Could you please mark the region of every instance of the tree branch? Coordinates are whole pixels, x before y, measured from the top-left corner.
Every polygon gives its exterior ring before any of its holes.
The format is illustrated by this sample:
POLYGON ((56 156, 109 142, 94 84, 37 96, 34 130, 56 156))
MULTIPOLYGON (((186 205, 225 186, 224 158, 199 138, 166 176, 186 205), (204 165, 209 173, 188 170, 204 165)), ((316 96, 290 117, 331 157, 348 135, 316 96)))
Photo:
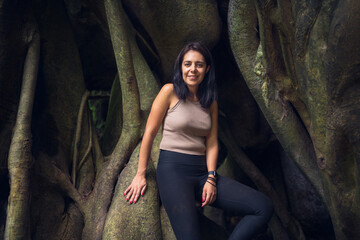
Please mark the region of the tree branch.
MULTIPOLYGON (((95 162, 96 175, 95 179, 98 179, 98 175, 103 167, 105 160, 105 159, 101 150, 98 138, 96 134, 92 134, 93 142, 93 147, 95 162)), ((93 133, 94 131, 95 133, 93 124, 91 124, 91 127, 93 133)))
POLYGON ((293 51, 295 48, 295 42, 294 23, 294 19, 292 14, 290 2, 286 0, 277 0, 277 6, 276 10, 274 10, 270 16, 271 21, 274 23, 278 30, 279 37, 282 50, 282 55, 287 74, 292 82, 293 80, 292 86, 294 90, 297 90, 297 78, 295 68, 293 55, 293 51))
POLYGON ((35 90, 39 63, 40 41, 40 37, 36 26, 30 37, 31 39, 25 60, 22 85, 17 117, 9 152, 8 165, 10 180, 10 193, 8 205, 5 233, 5 240, 9 239, 13 240, 20 239, 30 239, 29 219, 30 197, 30 170, 33 163, 33 159, 31 153, 32 144, 31 127, 31 122, 35 90))
MULTIPOLYGON (((277 60, 273 41, 264 38, 272 36, 269 19, 264 19, 264 6, 257 3, 261 42, 265 43, 265 53, 268 56, 264 56, 262 47, 256 35, 256 31, 253 26, 256 25, 256 17, 253 3, 248 1, 231 0, 229 7, 229 35, 231 46, 233 52, 237 63, 251 92, 271 127, 290 159, 294 161, 309 179, 324 200, 323 186, 321 184, 321 178, 316 163, 316 158, 312 142, 306 130, 287 101, 279 101, 279 92, 274 88, 274 84, 269 81, 269 77, 278 75, 275 70, 279 68, 265 64, 272 63, 277 60), (269 66, 274 74, 269 74, 269 66), (287 117, 282 117, 285 111, 287 117)), ((293 236, 297 234, 301 231, 301 227, 284 213, 280 211, 279 216, 285 226, 291 226, 289 230, 293 236)))
POLYGON ((111 179, 111 183, 114 183, 118 174, 125 164, 135 147, 140 137, 141 116, 140 115, 140 104, 139 93, 132 58, 131 49, 128 37, 127 26, 125 19, 125 13, 122 7, 122 4, 115 0, 106 0, 105 5, 108 22, 112 41, 116 60, 121 88, 123 104, 123 126, 120 138, 111 156, 109 165, 106 171, 107 178, 111 179))
POLYGON ((54 182, 61 188, 64 193, 72 199, 73 199, 76 204, 83 213, 83 208, 84 200, 80 193, 79 192, 72 183, 69 176, 63 172, 60 168, 59 169, 53 161, 51 165, 54 175, 52 177, 54 182))
POLYGON ((115 0, 106 0, 105 5, 108 22, 112 41, 116 60, 121 88, 123 104, 123 126, 121 135, 113 153, 108 167, 108 171, 106 175, 111 178, 114 184, 116 177, 134 149, 140 137, 141 116, 140 115, 140 104, 139 93, 136 79, 127 29, 128 27, 125 17, 125 13, 122 7, 122 4, 115 0))
POLYGON ((119 173, 124 167, 140 138, 140 130, 141 122, 139 93, 133 64, 130 44, 129 43, 127 28, 128 28, 125 18, 125 13, 120 2, 116 0, 105 0, 105 6, 106 14, 117 65, 121 88, 123 105, 123 126, 121 135, 113 153, 111 155, 108 165, 102 169, 98 176, 90 201, 87 202, 87 209, 88 213, 84 217, 87 219, 84 230, 83 238, 101 239, 105 222, 105 218, 110 204, 115 183, 119 173))
POLYGON ((292 109, 289 103, 276 101, 276 91, 273 85, 269 84, 263 76, 266 76, 265 69, 261 64, 261 44, 259 47, 259 41, 256 36, 256 31, 252 26, 256 25, 256 15, 253 4, 250 1, 247 3, 243 1, 231 0, 229 8, 229 34, 231 46, 235 59, 250 90, 271 127, 288 156, 293 160, 309 179, 323 199, 324 195, 323 188, 318 168, 316 164, 316 158, 312 142, 307 132, 292 109), (285 108, 288 116, 281 120, 285 108))
POLYGON ((93 147, 93 132, 91 120, 91 115, 89 111, 88 117, 89 135, 89 141, 88 146, 84 154, 84 155, 77 166, 76 167, 76 171, 79 171, 86 160, 91 151, 91 150, 93 147))
POLYGON ((283 71, 282 66, 283 62, 280 55, 277 50, 279 46, 276 46, 278 38, 274 33, 273 25, 269 17, 269 13, 275 9, 273 0, 266 1, 262 0, 255 0, 255 5, 257 12, 258 25, 259 29, 260 37, 260 43, 263 48, 264 59, 266 60, 265 63, 266 74, 270 77, 271 80, 276 80, 275 77, 278 73, 283 71))
MULTIPOLYGON (((85 107, 90 94, 90 92, 86 90, 82 97, 81 102, 79 109, 78 115, 77 122, 75 137, 74 146, 73 157, 72 176, 72 183, 75 187, 76 183, 76 178, 78 158, 79 153, 80 141, 81 135, 82 123, 84 112, 85 107)), ((91 135, 90 138, 91 140, 91 135)))
POLYGON ((256 9, 257 11, 261 45, 264 58, 265 74, 280 93, 279 98, 280 101, 286 101, 290 100, 297 109, 299 114, 303 120, 309 131, 310 123, 306 107, 299 98, 298 84, 293 57, 293 52, 295 39, 292 25, 294 24, 290 5, 288 1, 281 0, 277 0, 277 6, 275 7, 274 1, 265 2, 262 0, 256 0, 256 9))

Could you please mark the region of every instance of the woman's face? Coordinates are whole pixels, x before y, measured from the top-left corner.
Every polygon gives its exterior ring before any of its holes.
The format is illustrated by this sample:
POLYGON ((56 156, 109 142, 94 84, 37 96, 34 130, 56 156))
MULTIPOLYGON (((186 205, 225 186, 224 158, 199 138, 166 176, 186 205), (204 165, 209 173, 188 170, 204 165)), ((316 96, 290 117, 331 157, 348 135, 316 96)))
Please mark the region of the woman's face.
POLYGON ((208 72, 210 68, 211 67, 206 64, 204 57, 200 52, 192 50, 190 50, 184 55, 181 70, 182 68, 182 73, 183 79, 189 88, 193 87, 197 87, 203 80, 207 72, 208 72))

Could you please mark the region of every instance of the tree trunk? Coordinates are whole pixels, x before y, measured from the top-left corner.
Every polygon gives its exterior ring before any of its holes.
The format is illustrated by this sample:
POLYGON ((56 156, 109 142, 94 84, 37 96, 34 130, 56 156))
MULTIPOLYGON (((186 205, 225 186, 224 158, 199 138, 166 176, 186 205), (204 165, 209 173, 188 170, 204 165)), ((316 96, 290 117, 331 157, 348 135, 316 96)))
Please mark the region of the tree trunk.
POLYGON ((29 41, 28 51, 26 56, 23 74, 23 80, 21 90, 21 97, 19 103, 17 118, 9 151, 8 165, 10 180, 10 193, 9 197, 5 233, 5 239, 30 239, 30 201, 31 197, 30 190, 30 174, 33 163, 31 150, 32 146, 31 126, 31 122, 37 75, 39 63, 40 37, 36 26, 34 26, 28 37, 29 41))
MULTIPOLYGON (((277 6, 273 3, 266 4, 258 0, 254 6, 252 1, 246 2, 233 0, 230 5, 233 12, 229 17, 229 32, 233 51, 239 66, 249 87, 268 121, 288 155, 304 172, 322 196, 327 205, 334 225, 335 233, 338 239, 347 239, 358 238, 360 233, 356 228, 343 226, 350 226, 360 217, 359 204, 355 198, 358 188, 356 182, 357 174, 347 172, 354 167, 339 168, 339 166, 355 166, 356 157, 352 142, 359 139, 357 131, 350 135, 340 133, 347 127, 340 123, 339 117, 357 119, 358 104, 354 94, 349 94, 347 98, 341 100, 347 103, 353 111, 350 115, 348 110, 342 111, 334 97, 334 82, 339 81, 346 85, 351 84, 354 77, 359 75, 359 70, 355 70, 360 58, 358 54, 348 53, 346 62, 340 61, 344 58, 343 51, 338 51, 339 36, 347 35, 341 46, 348 46, 352 49, 359 47, 352 41, 359 39, 360 34, 353 29, 344 26, 351 26, 350 22, 343 21, 340 12, 346 12, 347 18, 359 25, 359 18, 352 13, 353 9, 359 9, 359 5, 346 2, 337 4, 333 1, 318 2, 312 1, 316 8, 310 10, 304 14, 305 0, 293 4, 292 12, 286 1, 277 1, 277 6), (261 41, 257 40, 255 29, 257 18, 261 41), (339 75, 339 71, 348 73, 347 77, 339 75), (341 160, 336 157, 338 152, 342 153, 341 160), (257 15, 253 14, 256 5, 257 15), (277 50, 280 45, 281 51, 277 50)), ((356 130, 358 125, 351 121, 347 125, 351 125, 356 130)), ((337 84, 336 92, 340 91, 337 84)))
MULTIPOLYGON (((352 1, 321 0, 255 0, 147 1, 107 0, 103 1, 35 0, 31 2, 0 0, 0 135, 0 238, 11 239, 175 239, 169 220, 158 196, 155 174, 159 152, 160 131, 155 140, 147 173, 148 188, 145 195, 135 204, 129 205, 121 194, 131 181, 136 171, 141 138, 152 103, 162 84, 171 81, 174 60, 180 49, 189 41, 202 41, 213 51, 219 95, 220 118, 219 127, 220 149, 219 162, 228 155, 242 171, 233 171, 234 177, 262 191, 273 200, 275 213, 269 225, 272 232, 263 230, 258 237, 262 239, 359 239, 360 233, 355 224, 360 221, 359 187, 360 117, 359 105, 360 51, 359 47, 360 3, 352 1), (330 222, 313 226, 305 225, 303 220, 317 215, 313 212, 299 214, 299 209, 306 204, 312 209, 320 209, 324 212, 320 219, 329 219, 325 209, 329 211, 335 234, 330 222), (314 194, 315 202, 308 201, 294 207, 299 201, 291 202, 289 187, 293 198, 299 194, 314 194), (105 116, 98 114, 100 124, 95 126, 92 120, 97 105, 88 104, 100 98, 105 116), (290 166, 305 177, 300 179, 280 171, 289 171, 290 166), (309 185, 312 191, 300 188, 309 185), (284 190, 282 177, 288 189, 284 190), (106 130, 95 128, 100 125, 106 130)), ((227 239, 229 234, 222 227, 230 229, 237 222, 230 213, 215 215, 222 228, 201 215, 202 232, 204 239, 227 239)))

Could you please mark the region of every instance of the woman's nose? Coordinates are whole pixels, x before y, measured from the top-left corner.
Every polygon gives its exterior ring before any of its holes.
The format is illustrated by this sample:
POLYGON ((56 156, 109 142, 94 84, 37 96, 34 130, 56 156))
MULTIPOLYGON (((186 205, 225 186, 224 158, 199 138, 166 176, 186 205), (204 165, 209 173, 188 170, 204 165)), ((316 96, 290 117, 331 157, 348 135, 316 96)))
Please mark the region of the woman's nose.
POLYGON ((191 71, 194 72, 196 71, 196 66, 194 65, 191 66, 191 71))

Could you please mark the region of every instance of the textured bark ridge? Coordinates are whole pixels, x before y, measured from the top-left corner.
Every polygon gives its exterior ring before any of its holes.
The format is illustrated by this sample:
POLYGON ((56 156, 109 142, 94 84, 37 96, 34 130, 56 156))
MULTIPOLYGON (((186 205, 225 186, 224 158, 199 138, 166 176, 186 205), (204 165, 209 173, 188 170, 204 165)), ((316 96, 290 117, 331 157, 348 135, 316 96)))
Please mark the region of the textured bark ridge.
MULTIPOLYGON (((356 146, 350 142, 360 139, 356 129, 352 135, 340 134, 345 126, 338 123, 349 117, 349 112, 340 110, 339 101, 352 105, 351 119, 358 119, 358 94, 342 95, 341 100, 333 95, 339 91, 339 84, 335 87, 334 83, 341 84, 351 91, 358 88, 353 79, 359 77, 359 69, 354 71, 359 62, 359 54, 349 52, 345 61, 341 61, 348 47, 358 49, 354 44, 354 39, 359 39, 360 34, 351 27, 353 23, 359 24, 359 17, 352 14, 354 9, 359 9, 359 4, 352 4, 343 2, 338 4, 334 1, 310 1, 314 8, 306 7, 305 1, 298 1, 291 6, 285 1, 277 1, 277 6, 271 3, 267 4, 262 1, 235 1, 230 2, 229 32, 232 48, 239 67, 252 93, 269 123, 291 160, 295 162, 310 180, 324 200, 331 216, 336 237, 340 239, 359 238, 360 232, 354 228, 345 226, 353 226, 353 221, 360 217, 358 200, 354 197, 358 192, 358 173, 349 173, 350 168, 343 166, 356 166, 356 146), (256 41, 257 37, 250 25, 255 26, 257 18, 260 37, 260 41, 256 41), (340 11, 345 11, 347 8, 347 20, 340 16, 340 11), (241 42, 239 36, 250 36, 241 42), (240 23, 247 20, 246 25, 240 23)), ((358 129, 358 124, 350 121, 346 125, 358 129)))
POLYGON ((125 199, 123 193, 130 184, 137 171, 140 143, 134 151, 126 167, 119 176, 111 206, 108 212, 103 237, 103 239, 161 239, 161 231, 159 202, 159 198, 156 183, 156 175, 154 166, 152 161, 149 161, 147 172, 147 187, 146 194, 135 203, 130 205, 125 199))
POLYGON ((31 198, 30 183, 31 170, 33 165, 33 159, 31 151, 32 147, 31 120, 39 62, 40 40, 37 25, 33 23, 31 31, 27 37, 29 42, 28 49, 24 63, 23 78, 17 116, 9 151, 8 164, 10 183, 10 193, 8 202, 5 235, 5 239, 28 239, 30 236, 30 228, 29 224, 30 216, 30 200, 31 198))
MULTIPOLYGON (((112 0, 40 0, 24 1, 0 0, 0 239, 48 239, 52 240, 107 239, 148 239, 171 240, 175 237, 168 218, 159 198, 156 180, 156 172, 161 130, 155 139, 147 171, 147 190, 137 203, 129 205, 122 194, 135 175, 141 139, 152 103, 162 84, 171 81, 174 61, 180 49, 189 41, 202 41, 210 48, 214 57, 219 97, 219 172, 260 190, 273 200, 275 211, 268 227, 258 233, 257 239, 360 239, 359 167, 360 153, 360 31, 360 1, 314 0, 227 0, 176 1, 148 0, 144 1, 112 0)), ((199 208, 203 239, 227 239, 231 231, 242 216, 209 207, 205 209, 199 208)))

